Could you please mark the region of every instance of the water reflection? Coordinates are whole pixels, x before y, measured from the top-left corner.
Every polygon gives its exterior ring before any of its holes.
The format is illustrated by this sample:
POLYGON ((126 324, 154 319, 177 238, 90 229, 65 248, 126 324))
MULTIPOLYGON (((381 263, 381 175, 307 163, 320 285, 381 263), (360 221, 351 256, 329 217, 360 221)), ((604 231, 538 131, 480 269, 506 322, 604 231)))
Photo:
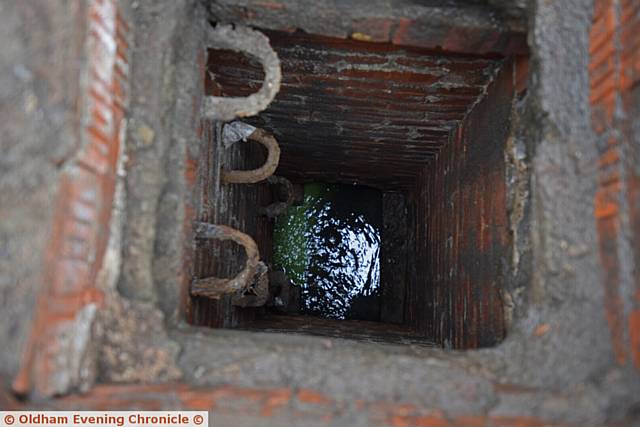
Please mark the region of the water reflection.
POLYGON ((276 233, 276 257, 294 283, 302 287, 303 313, 338 319, 380 320, 380 264, 379 260, 381 211, 381 195, 377 190, 355 186, 314 184, 305 187, 305 201, 303 206, 296 208, 282 221, 278 223, 276 233))

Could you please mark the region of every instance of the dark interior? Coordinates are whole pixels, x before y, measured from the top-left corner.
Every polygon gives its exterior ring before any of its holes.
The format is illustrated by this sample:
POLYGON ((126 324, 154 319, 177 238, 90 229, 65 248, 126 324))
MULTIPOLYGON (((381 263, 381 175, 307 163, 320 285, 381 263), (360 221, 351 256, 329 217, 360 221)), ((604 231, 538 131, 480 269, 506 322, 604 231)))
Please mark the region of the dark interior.
MULTIPOLYGON (((368 186, 381 191, 381 225, 379 321, 325 319, 303 313, 278 313, 268 308, 242 308, 233 306, 228 298, 216 300, 193 296, 189 321, 210 327, 305 333, 384 342, 436 345, 463 349, 492 346, 505 337, 504 302, 501 295, 506 267, 502 261, 511 249, 508 224, 505 149, 511 130, 511 113, 514 102, 523 90, 521 70, 524 57, 505 57, 495 54, 473 55, 311 35, 301 32, 265 31, 281 61, 283 79, 280 91, 266 111, 243 121, 274 134, 283 152, 276 173, 298 186, 314 182, 368 186)), ((274 220, 258 214, 259 208, 274 201, 274 191, 264 183, 248 185, 223 184, 203 180, 201 220, 230 225, 250 234, 257 242, 262 260, 272 264, 274 220)), ((257 62, 233 51, 209 50, 205 83, 207 95, 244 96, 259 89, 264 74, 257 62)), ((240 144, 224 149, 220 143, 222 123, 204 122, 203 135, 209 149, 199 168, 208 172, 221 168, 249 169, 261 165, 266 153, 257 143, 240 144)), ((232 277, 244 263, 242 248, 230 243, 198 241, 194 264, 194 277, 232 277)))

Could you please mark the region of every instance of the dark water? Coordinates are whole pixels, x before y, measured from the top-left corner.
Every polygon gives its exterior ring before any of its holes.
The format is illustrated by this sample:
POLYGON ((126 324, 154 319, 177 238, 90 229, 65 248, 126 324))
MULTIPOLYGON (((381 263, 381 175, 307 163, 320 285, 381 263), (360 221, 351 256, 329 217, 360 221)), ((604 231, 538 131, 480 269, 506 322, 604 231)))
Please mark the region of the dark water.
POLYGON ((289 245, 279 245, 276 237, 276 258, 287 264, 293 259, 297 260, 297 265, 284 265, 285 270, 294 283, 302 287, 302 313, 336 319, 380 320, 380 231, 382 219, 380 191, 366 187, 341 185, 308 184, 305 188, 305 204, 283 221, 279 222, 276 235, 289 240, 289 245))

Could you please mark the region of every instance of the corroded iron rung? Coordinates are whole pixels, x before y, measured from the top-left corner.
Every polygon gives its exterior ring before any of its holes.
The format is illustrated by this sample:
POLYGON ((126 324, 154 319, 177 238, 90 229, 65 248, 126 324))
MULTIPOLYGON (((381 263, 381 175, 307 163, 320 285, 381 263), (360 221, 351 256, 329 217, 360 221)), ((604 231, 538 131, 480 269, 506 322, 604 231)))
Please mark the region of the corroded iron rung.
POLYGON ((231 240, 242 246, 245 250, 247 258, 245 266, 234 278, 220 278, 216 277, 200 278, 194 279, 191 284, 191 294, 197 296, 202 296, 214 299, 218 299, 224 295, 244 292, 252 283, 259 261, 259 251, 256 243, 250 236, 234 228, 223 225, 211 224, 200 222, 194 222, 194 232, 195 238, 202 239, 231 240))
POLYGON ((248 290, 252 293, 240 293, 232 296, 232 303, 234 306, 245 307, 259 307, 265 305, 269 296, 269 288, 268 267, 264 262, 260 261, 258 265, 251 285, 248 290))
POLYGON ((245 53, 259 60, 263 67, 265 74, 265 78, 259 91, 246 97, 227 97, 209 96, 205 97, 204 114, 205 118, 224 121, 230 121, 237 117, 243 117, 252 116, 264 110, 274 98, 280 89, 281 75, 280 62, 276 53, 272 48, 267 37, 260 32, 243 26, 219 25, 210 31, 207 47, 218 49, 225 49, 245 53))
POLYGON ((261 167, 251 170, 240 170, 222 171, 222 181, 225 183, 256 183, 264 180, 272 176, 278 166, 280 157, 280 149, 278 143, 274 137, 262 129, 257 129, 246 139, 255 141, 266 147, 268 151, 267 159, 261 167))

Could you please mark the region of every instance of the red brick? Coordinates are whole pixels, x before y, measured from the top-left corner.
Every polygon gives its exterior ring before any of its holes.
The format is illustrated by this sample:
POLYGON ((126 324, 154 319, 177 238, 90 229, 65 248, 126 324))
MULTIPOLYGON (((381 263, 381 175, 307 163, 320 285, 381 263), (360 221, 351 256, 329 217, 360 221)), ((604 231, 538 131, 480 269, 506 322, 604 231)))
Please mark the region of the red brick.
POLYGON ((272 416, 277 410, 282 408, 288 405, 291 399, 292 394, 291 390, 287 389, 282 389, 270 393, 266 398, 263 404, 261 411, 261 416, 272 416))
POLYGON ((597 225, 600 257, 604 275, 604 280, 603 284, 605 293, 604 308, 611 336, 612 346, 617 364, 623 365, 626 360, 626 352, 625 347, 623 315, 624 305, 619 293, 620 281, 619 263, 617 249, 617 243, 619 228, 619 221, 617 217, 617 213, 598 218, 597 225))
POLYGON ((121 48, 123 52, 126 52, 129 48, 130 47, 129 43, 127 39, 127 34, 122 27, 116 27, 116 40, 117 48, 121 48))
POLYGON ((275 2, 265 1, 263 2, 257 2, 256 1, 255 6, 267 9, 276 10, 280 10, 285 8, 285 5, 275 2))
POLYGON ((546 323, 539 325, 534 331, 534 336, 539 337, 541 337, 548 333, 551 329, 551 325, 550 325, 546 323))
POLYGON ((114 78, 113 81, 112 87, 113 95, 118 99, 122 101, 122 100, 126 99, 125 83, 122 79, 118 78, 114 78))
POLYGON ((99 143, 89 143, 83 149, 80 156, 77 161, 78 165, 97 175, 102 175, 108 172, 110 166, 108 157, 102 148, 101 148, 99 143))
POLYGON ((553 425, 538 418, 530 417, 491 417, 489 422, 489 426, 502 427, 549 427, 553 425))
POLYGON ((116 50, 116 52, 117 58, 124 62, 124 63, 128 65, 129 61, 127 57, 127 52, 126 47, 122 44, 118 44, 116 50))
MULTIPOLYGON (((59 349, 52 334, 59 329, 67 327, 66 323, 74 319, 78 311, 90 303, 101 303, 103 296, 95 287, 95 277, 102 264, 102 258, 107 244, 117 164, 119 120, 123 117, 123 101, 112 103, 112 93, 114 88, 101 77, 102 70, 98 70, 94 51, 89 51, 89 82, 84 89, 88 94, 89 126, 84 130, 87 142, 78 155, 75 166, 64 172, 60 180, 51 235, 45 257, 45 270, 31 333, 23 358, 23 363, 13 386, 17 392, 26 393, 33 387, 45 395, 51 392, 49 381, 54 358, 60 357, 57 353, 59 349)), ((103 37, 114 35, 107 25, 105 13, 111 13, 113 4, 105 5, 103 9, 90 8, 88 37, 102 43, 98 48, 105 48, 103 37)))
POLYGON ((125 33, 129 33, 130 28, 127 21, 118 8, 116 11, 116 18, 117 26, 122 27, 122 29, 125 33))
MULTIPOLYGON (((88 125, 87 132, 91 139, 90 144, 95 144, 102 147, 106 148, 114 144, 115 140, 115 135, 106 134, 100 129, 92 125, 88 125)), ((106 149, 103 153, 103 155, 107 153, 106 149)))
POLYGON ((52 279, 52 291, 54 295, 61 295, 73 292, 79 292, 89 284, 91 279, 91 268, 90 264, 83 260, 66 259, 58 264, 58 271, 52 279))
MULTIPOLYGON (((614 168, 613 170, 609 170, 601 171, 600 175, 598 178, 598 183, 602 191, 612 193, 610 194, 616 194, 620 192, 621 188, 621 173, 619 168, 614 168)), ((612 198, 617 201, 618 197, 615 195, 612 198)))
POLYGON ((107 113, 111 111, 112 105, 111 100, 104 95, 100 93, 99 89, 94 86, 89 89, 89 94, 92 98, 95 101, 100 105, 97 107, 102 109, 103 113, 107 113))
POLYGON ((600 106, 593 106, 592 109, 591 119, 593 128, 596 133, 601 134, 605 132, 610 124, 609 116, 606 110, 600 106))
POLYGON ((128 71, 124 70, 121 64, 115 61, 115 65, 114 70, 116 75, 125 81, 129 80, 128 79, 128 71))
POLYGON ((622 1, 622 12, 620 22, 623 25, 627 24, 630 21, 634 19, 636 20, 640 19, 640 3, 634 0, 630 0, 626 1, 622 1))
POLYGON ((453 426, 466 427, 487 427, 487 421, 486 417, 482 416, 467 416, 465 417, 460 417, 454 418, 453 422, 453 426))
POLYGON ((113 29, 108 27, 105 22, 99 11, 95 8, 91 8, 90 12, 89 13, 89 17, 92 23, 98 26, 103 31, 108 35, 113 35, 114 33, 113 29))
POLYGON ((392 38, 392 43, 401 45, 404 44, 409 45, 411 44, 408 38, 409 29, 415 21, 405 18, 400 18, 397 23, 397 27, 394 34, 392 38))
POLYGON ((394 416, 388 421, 394 427, 445 427, 450 426, 449 422, 445 419, 440 417, 424 416, 419 417, 415 416, 410 417, 400 416, 394 416))
POLYGON ((595 0, 594 5, 594 20, 596 19, 601 15, 606 12, 607 8, 611 7, 613 4, 613 0, 595 0))
POLYGON ((88 34, 90 38, 95 44, 95 49, 98 49, 102 51, 107 51, 110 49, 109 42, 104 39, 105 35, 98 30, 94 27, 90 27, 88 34))
POLYGON ((590 51, 591 58, 589 66, 590 80, 590 102, 592 106, 592 127, 598 133, 602 133, 611 126, 617 97, 621 83, 620 77, 616 67, 616 59, 618 55, 615 44, 616 28, 616 10, 614 2, 608 1, 596 1, 593 24, 590 36, 590 51))
POLYGON ((619 160, 619 150, 615 147, 610 147, 599 157, 599 167, 602 168, 616 164, 619 160))
POLYGON ((616 78, 615 56, 611 56, 606 59, 607 60, 598 66, 593 68, 590 72, 590 88, 592 92, 597 89, 609 80, 616 78))
POLYGON ((515 87, 517 92, 520 93, 524 92, 527 89, 529 72, 529 60, 528 56, 521 55, 516 58, 515 69, 515 87))
POLYGON ((630 349, 632 361, 636 369, 640 369, 640 309, 635 308, 631 313, 628 321, 629 325, 630 345, 631 349, 630 349))
POLYGON ((619 196, 618 191, 620 187, 619 182, 612 188, 601 188, 597 191, 595 199, 595 208, 594 213, 595 217, 599 219, 611 217, 617 215, 619 210, 619 196))
POLYGON ((305 403, 321 405, 328 405, 332 403, 331 399, 324 395, 311 390, 305 389, 301 389, 303 390, 298 391, 297 396, 298 400, 305 403))
POLYGON ((615 96, 617 92, 618 88, 618 83, 616 79, 611 78, 603 81, 600 85, 592 90, 589 99, 592 104, 596 104, 601 103, 606 105, 611 106, 615 100, 615 96))

